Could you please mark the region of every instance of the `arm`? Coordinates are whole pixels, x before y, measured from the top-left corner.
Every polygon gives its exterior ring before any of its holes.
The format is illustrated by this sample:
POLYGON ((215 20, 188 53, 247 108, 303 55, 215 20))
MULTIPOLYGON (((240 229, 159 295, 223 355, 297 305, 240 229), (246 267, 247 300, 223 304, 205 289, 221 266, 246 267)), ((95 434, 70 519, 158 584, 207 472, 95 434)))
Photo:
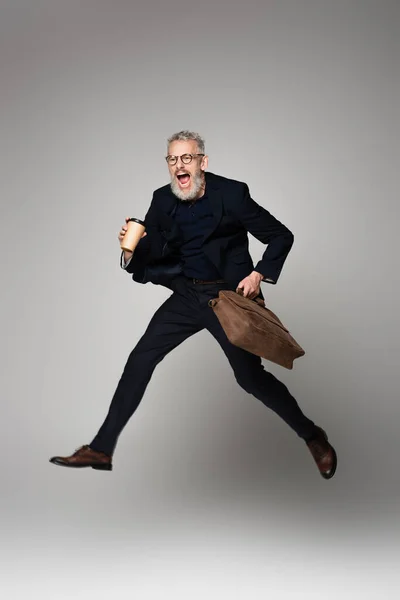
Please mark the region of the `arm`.
POLYGON ((277 282, 284 263, 293 244, 294 238, 292 232, 266 210, 258 204, 251 198, 247 184, 243 184, 243 191, 234 209, 235 214, 248 232, 261 242, 268 245, 260 261, 255 265, 254 270, 262 275, 262 281, 267 281, 274 284, 277 282))
POLYGON ((153 193, 152 201, 144 219, 146 230, 146 235, 141 238, 135 249, 134 253, 130 255, 123 251, 121 252, 120 263, 121 268, 132 274, 136 271, 143 269, 146 265, 158 260, 162 257, 163 248, 164 242, 158 226, 157 211, 155 207, 155 198, 153 193))

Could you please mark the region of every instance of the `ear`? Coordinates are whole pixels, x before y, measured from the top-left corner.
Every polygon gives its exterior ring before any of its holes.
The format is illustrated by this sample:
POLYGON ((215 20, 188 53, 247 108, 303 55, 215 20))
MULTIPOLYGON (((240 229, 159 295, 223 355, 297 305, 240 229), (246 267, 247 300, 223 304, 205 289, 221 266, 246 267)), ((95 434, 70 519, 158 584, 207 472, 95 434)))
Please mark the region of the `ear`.
POLYGON ((208 157, 206 154, 203 158, 202 156, 201 169, 204 170, 208 167, 208 157))

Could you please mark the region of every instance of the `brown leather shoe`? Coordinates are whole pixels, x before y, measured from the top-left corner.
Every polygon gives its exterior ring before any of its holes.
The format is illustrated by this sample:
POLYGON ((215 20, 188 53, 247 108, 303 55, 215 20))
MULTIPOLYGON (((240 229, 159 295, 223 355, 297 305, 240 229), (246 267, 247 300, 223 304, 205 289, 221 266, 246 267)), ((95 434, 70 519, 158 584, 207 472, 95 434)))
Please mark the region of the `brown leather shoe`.
POLYGON ((318 432, 316 437, 306 443, 314 459, 323 478, 328 479, 332 478, 335 473, 337 465, 337 456, 335 450, 328 441, 328 437, 326 433, 322 428, 317 426, 318 432))
POLYGON ((84 445, 75 451, 75 453, 68 457, 55 456, 50 459, 51 463, 61 466, 77 468, 88 467, 98 470, 103 470, 112 471, 112 457, 102 452, 96 451, 90 448, 89 445, 84 445))

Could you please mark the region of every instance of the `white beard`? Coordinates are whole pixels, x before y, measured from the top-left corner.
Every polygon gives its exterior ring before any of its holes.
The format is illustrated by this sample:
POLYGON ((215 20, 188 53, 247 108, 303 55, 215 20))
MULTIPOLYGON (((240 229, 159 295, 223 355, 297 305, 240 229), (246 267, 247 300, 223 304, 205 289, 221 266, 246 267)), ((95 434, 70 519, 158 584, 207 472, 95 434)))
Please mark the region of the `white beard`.
POLYGON ((204 178, 203 173, 200 168, 191 178, 191 188, 187 191, 179 188, 179 185, 175 176, 171 177, 171 189, 174 195, 183 201, 191 201, 195 199, 198 195, 204 183, 204 178))

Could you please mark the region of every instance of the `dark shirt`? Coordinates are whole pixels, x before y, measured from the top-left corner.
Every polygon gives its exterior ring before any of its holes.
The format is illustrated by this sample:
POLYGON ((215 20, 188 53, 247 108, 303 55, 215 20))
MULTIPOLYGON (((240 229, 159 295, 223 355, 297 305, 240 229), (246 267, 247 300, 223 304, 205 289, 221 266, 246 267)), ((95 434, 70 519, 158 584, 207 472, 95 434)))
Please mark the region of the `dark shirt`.
POLYGON ((203 240, 205 236, 212 227, 214 223, 214 218, 207 192, 193 203, 186 201, 179 201, 175 215, 175 219, 181 230, 183 237, 183 243, 180 249, 181 255, 183 262, 183 274, 188 277, 206 280, 211 280, 220 279, 221 275, 213 264, 203 252, 202 247, 203 240))

